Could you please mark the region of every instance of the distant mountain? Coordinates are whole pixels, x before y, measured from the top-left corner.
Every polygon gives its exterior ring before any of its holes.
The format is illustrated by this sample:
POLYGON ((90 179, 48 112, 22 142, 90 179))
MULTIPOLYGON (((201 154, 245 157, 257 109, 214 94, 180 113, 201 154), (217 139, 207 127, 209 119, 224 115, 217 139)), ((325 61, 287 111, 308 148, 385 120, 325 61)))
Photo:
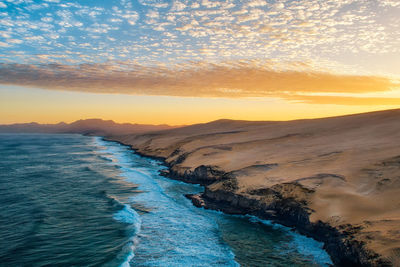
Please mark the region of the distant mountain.
POLYGON ((4 125, 0 125, 0 133, 76 133, 90 135, 100 135, 104 136, 111 135, 123 135, 127 134, 140 133, 170 129, 175 127, 163 124, 162 125, 136 124, 125 123, 121 124, 115 122, 111 120, 93 119, 77 120, 69 124, 63 122, 56 124, 41 124, 33 122, 31 123, 24 123, 4 125))

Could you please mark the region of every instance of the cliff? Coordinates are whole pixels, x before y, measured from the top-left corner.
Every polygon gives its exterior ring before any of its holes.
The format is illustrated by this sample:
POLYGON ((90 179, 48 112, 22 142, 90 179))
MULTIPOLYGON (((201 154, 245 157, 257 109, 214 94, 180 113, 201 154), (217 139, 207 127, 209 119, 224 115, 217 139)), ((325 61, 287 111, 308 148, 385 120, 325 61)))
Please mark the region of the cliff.
POLYGON ((259 122, 223 120, 156 132, 115 136, 110 139, 129 145, 139 153, 144 155, 163 158, 170 169, 162 174, 170 177, 192 183, 199 183, 205 186, 205 192, 199 195, 189 195, 195 205, 237 214, 252 214, 265 219, 270 219, 287 226, 295 227, 298 231, 325 243, 325 247, 335 264, 341 266, 400 266, 400 178, 400 110, 384 111, 320 119, 279 122, 259 122))

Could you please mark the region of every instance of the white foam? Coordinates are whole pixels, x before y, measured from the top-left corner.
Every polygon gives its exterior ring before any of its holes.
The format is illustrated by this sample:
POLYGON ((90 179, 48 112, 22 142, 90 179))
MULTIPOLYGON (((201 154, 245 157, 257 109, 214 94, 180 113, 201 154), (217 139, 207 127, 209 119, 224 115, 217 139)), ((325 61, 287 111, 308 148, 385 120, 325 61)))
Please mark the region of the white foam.
POLYGON ((253 222, 258 222, 270 226, 274 229, 281 229, 285 231, 291 235, 293 239, 291 244, 292 244, 294 249, 301 254, 310 257, 314 259, 314 262, 318 263, 321 266, 332 266, 332 261, 330 257, 327 252, 323 248, 323 243, 317 241, 313 239, 300 234, 288 227, 278 224, 274 223, 269 220, 263 220, 257 217, 249 215, 245 216, 249 218, 249 220, 253 222))
POLYGON ((124 205, 124 208, 117 212, 113 217, 116 220, 123 223, 129 224, 133 226, 134 226, 135 232, 136 234, 139 233, 141 225, 141 219, 139 214, 133 209, 128 205, 124 205))
MULTIPOLYGON (((158 175, 158 170, 165 168, 157 161, 143 158, 132 153, 128 148, 121 145, 112 145, 98 138, 96 143, 101 147, 103 155, 112 159, 112 164, 120 165, 121 176, 128 181, 139 185, 139 189, 144 192, 129 199, 134 203, 141 204, 151 209, 150 213, 142 214, 142 218, 128 205, 114 215, 115 220, 132 225, 136 232, 132 233, 132 240, 123 252, 125 257, 121 266, 129 266, 129 262, 142 262, 149 266, 205 266, 218 262, 218 266, 239 266, 230 247, 221 241, 217 224, 211 214, 220 212, 204 211, 194 207, 185 198, 186 202, 178 201, 168 188, 179 186, 183 192, 174 192, 182 197, 183 193, 190 193, 185 189, 201 191, 201 187, 171 180, 158 175), (138 237, 142 221, 145 226, 138 237), (142 258, 145 254, 156 255, 142 258), (140 238, 140 247, 135 246, 140 238), (162 238, 162 242, 156 238, 162 238)), ((315 260, 312 260, 322 266, 333 264, 328 254, 322 249, 322 243, 293 232, 290 228, 275 224, 270 221, 262 220, 253 216, 246 216, 253 222, 259 222, 284 231, 293 237, 290 246, 299 253, 315 260)))
POLYGON ((137 235, 139 234, 141 226, 142 221, 140 215, 133 209, 128 205, 124 205, 124 208, 117 212, 113 217, 116 220, 123 223, 129 224, 128 231, 129 231, 130 239, 128 243, 124 247, 121 253, 123 255, 124 259, 120 266, 123 267, 130 267, 130 262, 134 257, 134 253, 136 246, 137 248, 138 240, 137 235))
MULTIPOLYGON (((146 227, 141 231, 140 236, 135 235, 140 241, 140 247, 133 246, 130 253, 125 254, 125 259, 121 266, 129 266, 130 260, 136 265, 138 261, 149 266, 208 266, 214 262, 221 266, 239 266, 234 260, 234 255, 229 246, 222 242, 218 233, 218 226, 213 219, 198 213, 197 209, 188 203, 184 206, 164 191, 166 187, 175 185, 174 181, 159 176, 158 171, 165 167, 155 161, 135 155, 128 148, 118 145, 109 145, 100 139, 97 139, 99 146, 103 146, 101 152, 112 158, 114 164, 119 164, 121 172, 120 176, 132 183, 138 184, 143 193, 132 196, 131 201, 145 206, 153 210, 149 213, 143 214, 141 219, 146 227), (144 258, 136 259, 142 257, 144 253, 148 255, 144 258), (139 250, 140 255, 136 255, 139 250)), ((137 224, 137 219, 141 216, 134 216, 136 212, 128 205, 114 215, 114 219, 129 224, 137 224)), ((192 186, 181 183, 182 186, 192 186)), ((183 198, 183 194, 177 193, 183 198)))

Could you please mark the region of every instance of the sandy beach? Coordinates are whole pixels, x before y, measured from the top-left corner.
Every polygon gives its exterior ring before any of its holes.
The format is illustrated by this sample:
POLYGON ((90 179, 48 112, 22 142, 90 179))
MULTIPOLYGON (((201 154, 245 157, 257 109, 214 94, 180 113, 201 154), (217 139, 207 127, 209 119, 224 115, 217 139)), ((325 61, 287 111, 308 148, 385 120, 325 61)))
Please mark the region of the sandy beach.
POLYGON ((325 243, 325 247, 336 265, 370 266, 399 265, 400 261, 400 169, 400 110, 384 111, 320 119, 285 121, 244 121, 222 120, 180 128, 141 134, 114 136, 108 138, 129 145, 139 153, 144 155, 163 158, 169 167, 165 175, 188 182, 206 185, 204 194, 190 196, 195 205, 222 210, 229 213, 248 213, 294 227, 301 232, 325 243))

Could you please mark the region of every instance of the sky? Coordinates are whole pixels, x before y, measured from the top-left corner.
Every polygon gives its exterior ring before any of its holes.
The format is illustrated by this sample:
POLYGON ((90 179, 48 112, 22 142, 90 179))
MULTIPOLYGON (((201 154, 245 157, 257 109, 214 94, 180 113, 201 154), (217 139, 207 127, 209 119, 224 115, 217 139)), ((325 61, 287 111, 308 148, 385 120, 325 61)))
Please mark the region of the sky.
POLYGON ((400 0, 394 0, 295 0, 89 0, 71 1, 49 0, 0 0, 0 123, 32 122, 51 123, 62 121, 70 122, 81 118, 100 118, 126 122, 181 125, 209 121, 223 118, 249 120, 284 120, 321 117, 395 108, 400 108, 400 0))

